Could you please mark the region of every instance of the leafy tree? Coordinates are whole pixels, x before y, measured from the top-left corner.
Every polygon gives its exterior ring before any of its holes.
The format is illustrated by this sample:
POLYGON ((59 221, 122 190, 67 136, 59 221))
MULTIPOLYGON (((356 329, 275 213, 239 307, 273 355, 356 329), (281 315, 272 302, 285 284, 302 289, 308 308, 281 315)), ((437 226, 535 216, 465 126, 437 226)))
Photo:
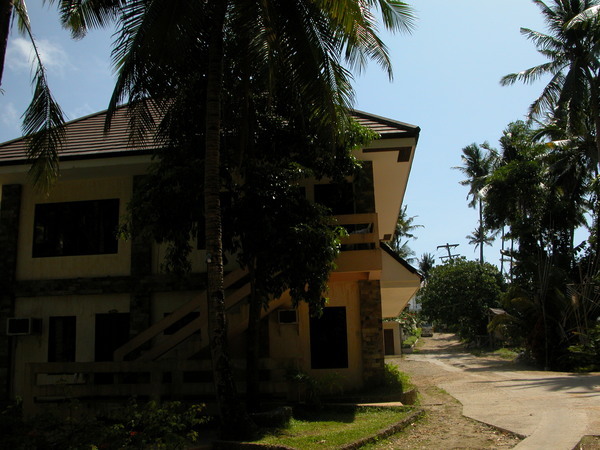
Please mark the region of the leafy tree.
MULTIPOLYGON (((348 71, 340 62, 344 58, 352 69, 363 67, 367 60, 374 59, 390 72, 391 68, 386 49, 376 32, 374 10, 380 9, 386 29, 397 30, 409 27, 412 16, 406 3, 393 0, 345 1, 341 4, 315 3, 311 1, 283 2, 275 0, 264 2, 214 0, 207 2, 135 1, 82 2, 75 0, 61 1, 66 21, 82 33, 90 25, 102 25, 107 17, 116 14, 122 26, 115 50, 115 58, 119 76, 109 110, 113 110, 121 99, 152 98, 168 110, 178 105, 177 92, 185 91, 194 85, 202 86, 204 108, 191 109, 193 117, 203 117, 199 147, 204 154, 204 204, 208 267, 209 330, 217 394, 224 424, 233 435, 244 432, 227 354, 223 282, 223 253, 221 208, 219 195, 221 188, 221 151, 223 98, 232 86, 226 84, 226 66, 235 60, 248 65, 242 73, 242 83, 260 82, 262 91, 272 93, 274 89, 287 90, 288 103, 303 112, 299 115, 314 127, 320 126, 322 133, 336 134, 346 119, 343 107, 348 106, 352 95, 348 71), (243 53, 227 54, 228 48, 238 48, 243 53), (203 61, 198 66, 189 61, 203 61), (255 71, 251 64, 259 64, 255 71)), ((142 105, 137 122, 152 122, 151 115, 142 105)))
POLYGON ((417 300, 422 306, 422 314, 433 321, 447 325, 450 330, 458 333, 461 338, 473 341, 477 336, 486 334, 486 329, 488 321, 488 308, 498 306, 503 284, 502 276, 496 267, 488 263, 481 264, 461 258, 457 258, 431 269, 427 284, 419 291, 417 300))

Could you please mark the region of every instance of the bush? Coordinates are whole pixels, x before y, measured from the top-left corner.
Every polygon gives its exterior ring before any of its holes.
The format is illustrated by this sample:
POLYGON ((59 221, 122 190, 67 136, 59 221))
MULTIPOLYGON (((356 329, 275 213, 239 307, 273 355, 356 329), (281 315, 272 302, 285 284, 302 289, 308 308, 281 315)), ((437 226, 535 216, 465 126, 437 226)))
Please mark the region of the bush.
POLYGON ((61 449, 127 448, 131 449, 164 448, 174 449, 187 447, 198 440, 198 427, 207 420, 202 414, 203 406, 197 405, 187 407, 178 402, 170 402, 159 405, 153 402, 141 405, 133 401, 109 414, 94 416, 83 412, 77 402, 73 401, 65 405, 70 412, 66 418, 58 414, 45 413, 36 416, 30 420, 25 420, 22 415, 20 405, 12 405, 0 414, 0 429, 2 437, 0 444, 0 449, 20 450, 41 448, 46 449, 61 449))
POLYGON ((384 370, 384 386, 389 389, 394 391, 398 390, 402 392, 406 392, 414 387, 410 381, 409 376, 405 373, 400 371, 397 365, 386 363, 384 370))

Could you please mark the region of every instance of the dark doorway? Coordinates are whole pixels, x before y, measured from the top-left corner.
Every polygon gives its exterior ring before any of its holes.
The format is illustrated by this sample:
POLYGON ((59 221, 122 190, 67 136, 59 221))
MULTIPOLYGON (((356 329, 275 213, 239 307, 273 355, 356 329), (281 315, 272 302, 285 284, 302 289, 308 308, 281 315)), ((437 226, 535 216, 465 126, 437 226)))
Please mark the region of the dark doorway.
POLYGON ((76 355, 76 316, 53 316, 49 318, 48 358, 48 362, 74 362, 76 355))
POLYGON ((112 361, 114 351, 129 340, 129 313, 108 313, 104 314, 96 314, 95 327, 95 361, 112 361))
POLYGON ((395 355, 394 334, 392 329, 384 329, 384 341, 385 355, 395 355))
POLYGON ((323 315, 319 318, 310 318, 310 325, 311 367, 315 369, 348 368, 348 349, 347 334, 346 311, 346 307, 327 307, 323 309, 323 315))

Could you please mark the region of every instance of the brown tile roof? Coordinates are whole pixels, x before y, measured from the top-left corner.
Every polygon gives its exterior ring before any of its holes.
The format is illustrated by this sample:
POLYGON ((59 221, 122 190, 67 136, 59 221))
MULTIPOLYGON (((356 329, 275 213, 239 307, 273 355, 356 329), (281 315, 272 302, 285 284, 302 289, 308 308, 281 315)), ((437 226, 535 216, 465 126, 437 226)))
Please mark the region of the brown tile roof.
MULTIPOLYGON (((66 138, 62 148, 59 153, 60 159, 65 161, 70 160, 92 159, 121 156, 127 156, 150 153, 153 147, 152 141, 148 140, 142 145, 130 145, 129 120, 126 107, 120 107, 113 117, 110 131, 105 134, 104 129, 106 110, 71 121, 66 124, 66 138)), ((375 131, 380 134, 382 139, 401 137, 418 137, 420 129, 416 126, 373 115, 360 111, 353 110, 352 114, 360 124, 375 131)), ((19 138, 0 144, 0 166, 22 164, 27 163, 27 141, 23 138, 19 138)))
POLYGON ((382 139, 390 138, 411 137, 418 138, 421 129, 417 126, 374 115, 366 112, 355 110, 354 109, 351 113, 357 122, 363 126, 368 128, 380 134, 382 139))
MULTIPOLYGON (((124 156, 149 153, 152 148, 151 141, 144 142, 143 145, 130 146, 129 119, 126 108, 122 107, 116 111, 112 121, 110 131, 106 134, 104 130, 106 111, 96 113, 66 123, 66 136, 59 154, 61 160, 89 159, 119 156, 124 156)), ((0 144, 0 165, 22 164, 27 161, 27 139, 19 138, 0 144)))

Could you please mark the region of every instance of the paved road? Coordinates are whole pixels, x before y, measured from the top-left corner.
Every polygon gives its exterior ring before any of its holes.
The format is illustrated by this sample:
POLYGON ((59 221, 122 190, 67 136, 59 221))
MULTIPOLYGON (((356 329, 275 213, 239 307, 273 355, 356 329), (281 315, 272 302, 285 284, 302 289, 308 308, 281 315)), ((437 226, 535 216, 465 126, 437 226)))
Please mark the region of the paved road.
POLYGON ((573 449, 583 435, 600 435, 600 373, 578 374, 559 372, 538 371, 494 357, 476 357, 462 349, 454 335, 435 333, 433 338, 424 338, 418 353, 406 355, 403 361, 397 361, 399 366, 407 365, 420 366, 421 370, 430 370, 436 385, 445 390, 463 404, 463 414, 475 419, 527 437, 515 448, 520 449, 573 449))

